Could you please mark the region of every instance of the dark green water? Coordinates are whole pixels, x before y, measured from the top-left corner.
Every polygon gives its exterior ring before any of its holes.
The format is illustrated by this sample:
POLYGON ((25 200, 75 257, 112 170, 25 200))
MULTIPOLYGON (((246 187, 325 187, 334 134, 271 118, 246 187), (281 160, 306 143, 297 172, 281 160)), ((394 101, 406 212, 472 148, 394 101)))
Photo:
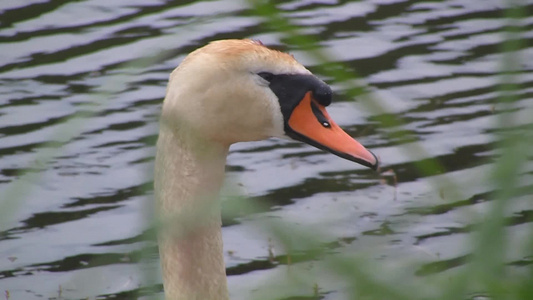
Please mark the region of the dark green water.
MULTIPOLYGON (((334 61, 342 62, 362 76, 374 92, 375 99, 348 99, 342 86, 320 73, 316 73, 334 87, 336 101, 328 111, 339 124, 382 159, 382 170, 395 170, 397 185, 391 176, 381 176, 352 163, 295 142, 272 140, 234 145, 228 159, 228 206, 257 201, 263 205, 260 210, 225 218, 223 229, 229 285, 233 299, 251 299, 268 282, 280 280, 287 274, 286 253, 261 226, 263 221, 278 218, 301 228, 317 228, 329 234, 325 243, 333 253, 366 253, 370 259, 392 268, 406 261, 422 261, 404 274, 410 281, 422 276, 453 276, 469 256, 472 227, 490 206, 490 195, 495 189, 486 183, 495 146, 497 92, 503 9, 501 1, 373 1, 278 1, 278 6, 290 20, 305 27, 305 34, 316 36, 334 61), (405 121, 409 136, 388 135, 395 129, 380 126, 387 114, 367 111, 364 101, 377 101, 405 121), (415 164, 435 157, 443 168, 428 174, 421 173, 415 164), (447 179, 460 184, 458 193, 439 185, 447 179), (425 147, 425 154, 415 150, 414 142, 425 147), (235 194, 244 195, 247 200, 236 200, 235 194)), ((4 204, 0 232, 0 298, 21 299, 132 299, 132 292, 150 287, 161 293, 161 279, 145 284, 138 263, 145 236, 149 236, 143 216, 152 199, 152 165, 158 129, 157 121, 168 75, 188 52, 213 40, 231 38, 254 38, 290 53, 312 70, 318 70, 316 61, 277 33, 268 30, 243 1, 107 1, 1 0, 0 11, 0 201, 4 204), (52 160, 25 173, 44 149, 52 152, 52 160), (123 65, 144 58, 151 66, 138 69, 123 65), (80 121, 64 124, 73 116, 80 121)), ((523 195, 506 214, 513 251, 506 260, 519 272, 531 263, 531 255, 520 250, 533 221, 533 200, 523 195)), ((533 17, 527 17, 524 46, 519 52, 523 71, 517 107, 524 112, 518 122, 530 123, 533 98, 533 17)), ((325 275, 319 284, 323 299, 344 299, 343 285, 325 275)), ((292 257, 292 267, 320 273, 320 258, 292 257)), ((533 165, 523 166, 523 194, 531 196, 533 165)), ((309 296, 312 290, 296 287, 273 297, 309 296)), ((157 274, 157 254, 152 254, 147 265, 157 274)), ((523 8, 533 12, 533 3, 523 8)), ((148 240, 149 250, 156 247, 148 240)))

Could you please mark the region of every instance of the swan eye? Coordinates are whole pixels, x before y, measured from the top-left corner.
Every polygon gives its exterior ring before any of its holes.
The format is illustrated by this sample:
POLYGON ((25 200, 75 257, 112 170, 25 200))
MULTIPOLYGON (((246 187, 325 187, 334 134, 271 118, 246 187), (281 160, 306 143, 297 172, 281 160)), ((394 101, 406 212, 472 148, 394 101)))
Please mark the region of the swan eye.
POLYGON ((274 77, 275 76, 271 73, 267 72, 261 72, 256 75, 258 75, 264 79, 269 82, 271 82, 274 77))

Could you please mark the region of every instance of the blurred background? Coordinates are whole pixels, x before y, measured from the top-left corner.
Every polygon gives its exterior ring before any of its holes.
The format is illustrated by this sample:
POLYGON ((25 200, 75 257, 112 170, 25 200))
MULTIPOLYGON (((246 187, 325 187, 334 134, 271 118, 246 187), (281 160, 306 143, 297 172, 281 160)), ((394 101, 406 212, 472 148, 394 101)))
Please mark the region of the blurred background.
POLYGON ((293 1, 251 2, 228 0, 209 1, 83 0, 1 0, 0 9, 0 299, 142 299, 163 296, 156 242, 148 224, 153 200, 152 173, 159 114, 169 74, 189 52, 213 40, 233 38, 256 38, 269 46, 289 53, 335 89, 334 103, 328 109, 335 121, 380 157, 383 165, 378 173, 303 144, 276 139, 233 145, 229 156, 223 233, 228 280, 232 299, 533 299, 533 147, 533 3, 523 0, 514 11, 504 0, 440 1, 388 0, 344 1, 293 1), (283 222, 285 230, 268 225, 283 222))

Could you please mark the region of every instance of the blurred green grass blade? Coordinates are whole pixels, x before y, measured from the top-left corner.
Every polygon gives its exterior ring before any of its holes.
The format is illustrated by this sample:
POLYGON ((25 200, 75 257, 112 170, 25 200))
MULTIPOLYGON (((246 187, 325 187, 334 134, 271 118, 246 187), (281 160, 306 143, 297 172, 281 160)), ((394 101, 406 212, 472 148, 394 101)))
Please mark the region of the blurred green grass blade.
POLYGON ((479 229, 479 234, 475 251, 474 260, 475 276, 489 289, 490 294, 498 298, 505 299, 505 286, 500 284, 505 274, 505 256, 507 250, 508 241, 505 217, 516 195, 522 167, 527 161, 532 139, 525 138, 517 128, 515 107, 519 99, 517 95, 521 88, 519 83, 521 57, 519 52, 523 47, 522 29, 520 22, 524 16, 524 5, 515 1, 506 11, 505 20, 507 24, 502 47, 502 59, 501 64, 499 108, 502 112, 497 115, 498 126, 501 130, 497 134, 499 141, 500 156, 495 163, 491 180, 496 189, 494 200, 490 209, 479 229))

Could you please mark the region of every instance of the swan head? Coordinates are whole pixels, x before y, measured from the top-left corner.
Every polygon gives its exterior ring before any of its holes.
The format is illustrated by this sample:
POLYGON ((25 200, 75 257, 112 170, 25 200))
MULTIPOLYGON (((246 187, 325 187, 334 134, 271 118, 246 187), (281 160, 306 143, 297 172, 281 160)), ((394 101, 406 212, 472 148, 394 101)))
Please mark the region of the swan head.
POLYGON ((162 122, 176 130, 185 128, 197 136, 227 145, 238 142, 259 140, 271 137, 289 138, 301 141, 339 156, 374 169, 378 166, 377 157, 341 129, 331 118, 325 108, 332 102, 332 89, 294 59, 292 55, 267 48, 261 42, 252 40, 220 40, 211 43, 190 53, 171 74, 162 111, 162 122))

